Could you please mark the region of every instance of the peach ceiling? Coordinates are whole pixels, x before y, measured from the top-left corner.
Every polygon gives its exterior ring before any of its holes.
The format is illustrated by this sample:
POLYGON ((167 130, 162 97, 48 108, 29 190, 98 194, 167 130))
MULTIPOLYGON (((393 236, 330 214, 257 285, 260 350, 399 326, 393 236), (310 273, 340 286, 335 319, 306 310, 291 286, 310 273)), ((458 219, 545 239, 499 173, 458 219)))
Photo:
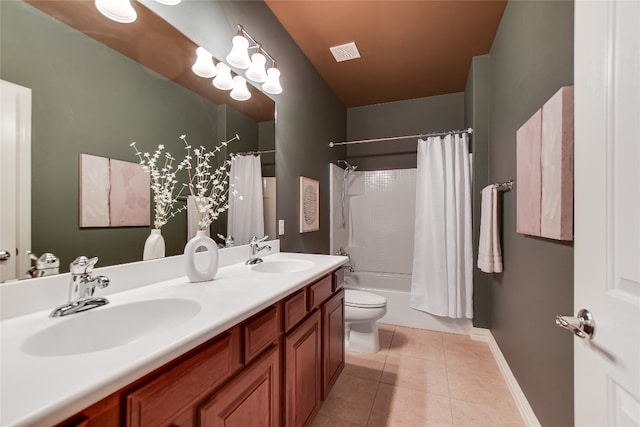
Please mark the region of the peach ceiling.
POLYGON ((464 91, 472 56, 488 54, 506 4, 506 0, 494 1, 430 1, 298 1, 264 0, 271 10, 345 106, 354 107, 464 91), (336 63, 328 48, 353 41, 356 43, 362 57, 351 61, 336 63))

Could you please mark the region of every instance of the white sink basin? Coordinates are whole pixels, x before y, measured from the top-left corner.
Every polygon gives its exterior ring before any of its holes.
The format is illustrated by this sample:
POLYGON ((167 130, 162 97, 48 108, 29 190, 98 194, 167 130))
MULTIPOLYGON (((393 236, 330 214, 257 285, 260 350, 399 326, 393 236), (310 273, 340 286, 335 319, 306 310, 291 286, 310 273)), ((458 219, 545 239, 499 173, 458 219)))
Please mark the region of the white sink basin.
POLYGON ((202 306, 197 302, 185 299, 154 299, 116 305, 109 305, 60 318, 51 318, 52 326, 37 332, 24 341, 21 348, 23 352, 35 356, 66 356, 94 352, 128 344, 148 334, 162 331, 188 320, 200 312, 202 306))
POLYGON ((306 270, 314 266, 313 262, 307 260, 289 259, 281 259, 271 260, 265 259, 262 263, 253 265, 249 267, 253 271, 265 273, 291 273, 306 270))

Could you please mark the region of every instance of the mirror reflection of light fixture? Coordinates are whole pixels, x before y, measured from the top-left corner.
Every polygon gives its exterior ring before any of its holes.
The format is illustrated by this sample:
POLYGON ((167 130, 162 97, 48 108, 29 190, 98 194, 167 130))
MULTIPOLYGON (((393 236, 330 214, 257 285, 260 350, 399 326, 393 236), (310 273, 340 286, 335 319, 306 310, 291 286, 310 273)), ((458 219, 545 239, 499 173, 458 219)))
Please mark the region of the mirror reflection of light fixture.
MULTIPOLYGON (((95 6, 100 13, 106 17, 116 22, 123 23, 133 23, 137 18, 137 14, 131 3, 131 0, 95 0, 95 6)), ((160 3, 167 5, 178 5, 182 0, 155 0, 160 3)))
POLYGON ((265 82, 267 75, 265 68, 266 60, 265 56, 261 53, 261 49, 258 47, 258 51, 251 56, 251 64, 249 68, 245 74, 247 78, 255 82, 260 83, 265 82))
POLYGON ((229 90, 233 89, 234 85, 232 77, 230 68, 223 62, 219 62, 216 66, 217 70, 217 74, 212 82, 213 86, 221 90, 229 90))
POLYGON ((232 38, 232 49, 227 57, 227 61, 230 65, 240 69, 248 69, 245 73, 246 78, 257 83, 263 83, 262 90, 267 93, 275 95, 282 93, 283 89, 280 83, 280 72, 277 68, 275 59, 240 25, 238 25, 238 34, 232 38), (265 71, 265 65, 268 58, 271 62, 271 67, 265 71), (249 52, 252 48, 258 50, 249 59, 249 52))
POLYGON ((213 78, 217 73, 217 69, 214 64, 212 54, 202 47, 198 47, 196 50, 197 57, 196 61, 192 67, 192 71, 197 75, 204 78, 213 78))
POLYGON ((232 98, 238 101, 245 101, 247 100, 252 96, 248 89, 246 85, 246 79, 241 76, 235 75, 233 79, 234 86, 230 94, 231 98, 232 98))
POLYGON ((283 90, 279 80, 280 72, 277 68, 274 62, 274 66, 270 68, 266 71, 267 77, 265 82, 262 86, 262 90, 267 93, 275 95, 282 93, 283 90))
POLYGON ((137 18, 137 14, 130 2, 130 0, 95 0, 95 5, 98 11, 107 18, 120 23, 133 23, 137 18))

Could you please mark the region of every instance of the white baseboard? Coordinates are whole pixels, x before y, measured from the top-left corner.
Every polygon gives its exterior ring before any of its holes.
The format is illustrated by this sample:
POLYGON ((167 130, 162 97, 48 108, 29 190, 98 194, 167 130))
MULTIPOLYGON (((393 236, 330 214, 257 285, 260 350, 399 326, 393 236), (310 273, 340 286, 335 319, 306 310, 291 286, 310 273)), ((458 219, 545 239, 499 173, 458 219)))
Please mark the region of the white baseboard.
POLYGON ((471 336, 473 340, 486 342, 489 346, 502 374, 523 419, 526 425, 530 427, 542 427, 531 407, 525 395, 519 385, 490 330, 482 328, 472 327, 471 336))

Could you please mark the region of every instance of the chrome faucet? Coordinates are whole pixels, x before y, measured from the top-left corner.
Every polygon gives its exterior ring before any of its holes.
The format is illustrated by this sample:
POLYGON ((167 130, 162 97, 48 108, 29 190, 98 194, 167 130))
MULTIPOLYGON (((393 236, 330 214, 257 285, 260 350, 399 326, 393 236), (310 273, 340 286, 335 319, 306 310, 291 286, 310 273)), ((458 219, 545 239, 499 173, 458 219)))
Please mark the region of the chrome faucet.
POLYGON ((233 236, 229 235, 225 237, 224 235, 218 233, 217 236, 218 237, 224 241, 224 243, 223 247, 226 248, 233 247, 235 243, 233 236))
POLYGON ((339 251, 335 254, 339 256, 344 256, 348 257, 348 260, 349 264, 345 265, 344 266, 345 270, 349 272, 354 272, 354 267, 349 253, 342 247, 340 247, 339 251))
POLYGON ((249 244, 250 250, 250 256, 249 260, 247 260, 245 264, 250 265, 254 265, 263 262, 263 260, 255 255, 260 252, 266 249, 270 250, 271 248, 269 245, 259 246, 259 244, 265 241, 269 236, 265 236, 259 239, 255 236, 253 236, 249 244))
POLYGON ((80 256, 73 261, 70 265, 71 280, 69 291, 69 302, 54 309, 49 317, 58 317, 77 313, 108 304, 110 302, 105 298, 100 297, 94 298, 93 295, 96 287, 101 288, 107 287, 109 283, 109 279, 104 276, 91 277, 91 273, 98 260, 97 256, 89 259, 85 256, 80 256))
POLYGON ((44 253, 39 257, 32 252, 27 250, 30 260, 35 261, 35 265, 31 266, 27 273, 31 277, 35 278, 58 274, 59 273, 60 261, 58 257, 51 253, 44 253))

